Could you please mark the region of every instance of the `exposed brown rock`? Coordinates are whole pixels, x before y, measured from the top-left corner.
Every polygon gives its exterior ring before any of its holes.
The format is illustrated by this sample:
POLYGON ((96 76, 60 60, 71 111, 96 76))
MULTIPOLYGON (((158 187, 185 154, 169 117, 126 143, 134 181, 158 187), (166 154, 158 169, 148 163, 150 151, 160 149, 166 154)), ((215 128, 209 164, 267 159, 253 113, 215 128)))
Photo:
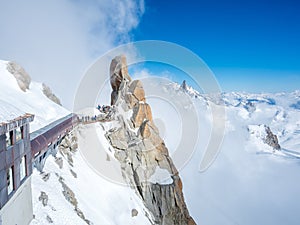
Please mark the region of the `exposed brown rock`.
POLYGON ((115 104, 117 109, 120 108, 122 113, 116 111, 116 116, 119 126, 109 130, 105 135, 114 149, 114 156, 120 163, 123 177, 130 186, 135 189, 136 193, 143 201, 145 206, 149 211, 151 215, 151 222, 155 224, 168 225, 178 224, 181 225, 192 225, 196 223, 189 214, 182 191, 183 185, 178 172, 169 155, 168 150, 164 142, 159 135, 159 132, 152 119, 151 107, 146 102, 145 93, 141 81, 131 81, 131 78, 127 78, 123 75, 129 76, 127 68, 124 64, 125 60, 121 56, 114 59, 111 64, 110 78, 113 90, 112 97, 112 103, 115 104), (167 184, 149 182, 154 175, 157 169, 166 170, 169 175, 167 184), (123 115, 124 110, 127 114, 132 112, 130 121, 123 115), (119 69, 121 64, 124 68, 123 70, 119 69))
POLYGON ((131 109, 139 102, 137 98, 132 94, 130 93, 126 93, 125 97, 125 101, 128 105, 128 108, 131 109))
POLYGON ((139 129, 139 133, 141 134, 142 138, 148 138, 155 135, 159 135, 159 132, 157 128, 154 124, 153 121, 152 121, 147 120, 143 122, 139 129))
POLYGON ((140 102, 144 102, 146 101, 145 97, 145 93, 141 82, 138 80, 133 80, 129 85, 128 91, 125 95, 125 101, 128 105, 129 108, 133 108, 136 104, 140 102))
POLYGON ((113 59, 110 66, 110 81, 113 91, 111 95, 111 105, 113 105, 117 102, 116 101, 120 87, 121 84, 123 80, 131 81, 131 79, 129 75, 128 74, 127 61, 125 56, 123 55, 119 56, 118 56, 113 59))
POLYGON ((116 103, 116 102, 118 95, 118 91, 117 90, 113 90, 111 94, 111 105, 115 105, 116 103))
POLYGON ((131 82, 129 86, 129 92, 132 93, 135 98, 139 101, 145 101, 145 92, 142 84, 141 81, 137 80, 135 80, 131 82))
POLYGON ((143 139, 143 142, 145 146, 146 150, 150 150, 159 146, 163 143, 163 140, 160 138, 158 129, 157 128, 153 122, 154 121, 151 121, 145 120, 139 128, 138 133, 139 134, 141 135, 141 139, 143 139), (149 147, 150 146, 152 147, 149 147))
POLYGON ((140 127, 145 120, 152 121, 152 114, 150 106, 146 103, 137 103, 133 108, 133 112, 131 120, 132 120, 134 127, 140 127))

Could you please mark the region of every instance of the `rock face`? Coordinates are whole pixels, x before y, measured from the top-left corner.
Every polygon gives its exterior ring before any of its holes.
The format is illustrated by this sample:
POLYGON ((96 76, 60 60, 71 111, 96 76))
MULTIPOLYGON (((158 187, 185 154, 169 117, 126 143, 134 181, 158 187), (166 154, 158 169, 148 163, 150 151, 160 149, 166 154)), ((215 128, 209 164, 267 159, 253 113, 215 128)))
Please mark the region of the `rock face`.
POLYGON ((186 81, 184 79, 183 82, 180 87, 184 90, 186 91, 187 89, 186 81))
POLYGON ((269 127, 265 125, 265 129, 267 136, 266 135, 264 142, 265 140, 265 143, 272 147, 273 147, 274 150, 280 150, 281 148, 281 146, 279 145, 277 136, 274 134, 272 132, 270 128, 271 127, 269 127))
POLYGON ((277 136, 271 131, 270 127, 264 124, 259 124, 261 125, 249 125, 248 127, 248 131, 249 131, 251 136, 263 143, 272 148, 270 149, 273 151, 277 150, 277 151, 281 150, 281 145, 280 147, 279 142, 277 136))
POLYGON ((125 56, 118 56, 112 60, 110 68, 110 78, 112 89, 111 102, 116 109, 115 119, 118 123, 115 127, 106 132, 106 136, 113 148, 115 157, 120 163, 123 177, 128 184, 135 190, 137 194, 143 201, 145 206, 150 213, 149 218, 152 223, 165 225, 178 224, 182 225, 187 224, 191 225, 195 223, 188 211, 182 191, 182 183, 177 170, 174 165, 163 140, 159 137, 159 132, 152 119, 152 114, 150 105, 146 103, 145 94, 142 83, 136 79, 132 81, 128 74, 125 56), (163 171, 164 176, 158 176, 163 171))
MULTIPOLYGON (((75 153, 78 149, 78 140, 76 135, 74 131, 68 133, 64 139, 62 141, 59 146, 59 151, 63 157, 64 157, 67 159, 68 163, 72 168, 73 166, 73 153, 75 153)), ((63 166, 62 164, 61 167, 63 166)))
POLYGON ((19 86, 21 90, 25 92, 25 91, 29 89, 30 81, 31 83, 31 78, 27 73, 21 66, 14 62, 9 62, 7 65, 7 69, 15 78, 16 79, 19 86))
POLYGON ((51 89, 46 85, 43 82, 42 87, 43 85, 43 91, 44 95, 48 97, 48 98, 54 102, 59 105, 62 105, 60 99, 54 94, 53 93, 51 89))
POLYGON ((111 96, 111 105, 114 105, 117 99, 119 88, 120 90, 120 86, 123 80, 131 81, 131 79, 128 73, 126 57, 123 55, 119 56, 118 56, 113 59, 110 66, 110 80, 111 86, 113 90, 111 96))

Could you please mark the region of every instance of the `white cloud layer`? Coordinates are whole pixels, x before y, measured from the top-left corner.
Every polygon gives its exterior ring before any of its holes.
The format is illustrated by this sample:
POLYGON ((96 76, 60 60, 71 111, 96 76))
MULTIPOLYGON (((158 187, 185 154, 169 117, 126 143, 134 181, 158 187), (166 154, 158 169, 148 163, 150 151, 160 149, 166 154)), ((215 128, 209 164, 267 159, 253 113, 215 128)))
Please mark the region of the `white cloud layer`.
POLYGON ((102 54, 117 45, 131 40, 130 31, 138 26, 141 17, 145 11, 144 0, 54 0, 48 1, 30 0, 26 1, 16 0, 10 1, 1 1, 0 6, 0 59, 15 61, 22 65, 31 76, 35 80, 47 83, 62 100, 66 107, 71 108, 75 91, 86 68, 93 61, 102 54))

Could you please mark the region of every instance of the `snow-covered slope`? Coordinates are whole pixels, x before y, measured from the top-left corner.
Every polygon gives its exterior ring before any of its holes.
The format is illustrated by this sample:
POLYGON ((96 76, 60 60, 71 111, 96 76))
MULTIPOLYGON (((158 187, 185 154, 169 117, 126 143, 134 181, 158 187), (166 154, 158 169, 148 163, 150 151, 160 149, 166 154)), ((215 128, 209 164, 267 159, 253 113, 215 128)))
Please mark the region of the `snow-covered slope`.
POLYGON ((35 115, 35 119, 31 124, 31 131, 36 130, 70 113, 69 111, 51 101, 43 94, 43 90, 42 83, 31 81, 29 88, 26 92, 22 91, 18 85, 17 81, 13 75, 7 70, 7 66, 9 62, 5 61, 0 61, 0 121, 6 121, 17 117, 25 113, 30 113, 35 115))
MULTIPOLYGON (((35 219, 31 223, 32 225, 49 224, 49 220, 58 225, 75 225, 90 224, 101 225, 130 224, 134 225, 145 224, 150 224, 145 214, 141 200, 135 194, 133 190, 126 186, 119 185, 107 180, 90 168, 81 153, 88 150, 84 149, 78 149, 80 152, 73 152, 68 156, 59 151, 56 158, 50 156, 47 160, 42 175, 35 170, 33 176, 33 198, 35 219), (68 195, 72 198, 71 202, 67 201, 64 196, 64 183, 67 187, 68 195), (47 196, 47 205, 44 206, 40 196, 43 191, 47 196), (86 221, 79 216, 78 212, 83 215, 86 221), (132 216, 133 210, 139 214, 132 216)), ((79 143, 79 147, 89 148, 102 147, 93 145, 95 142, 90 139, 95 129, 101 129, 100 126, 94 127, 94 125, 81 126, 73 132, 78 134, 79 143)))
MULTIPOLYGON (((49 156, 42 173, 40 173, 34 168, 32 176, 32 191, 34 220, 30 223, 39 225, 52 223, 58 225, 67 224, 65 225, 100 224, 149 224, 149 222, 140 201, 129 187, 115 184, 103 178, 92 169, 80 153, 86 151, 86 148, 94 148, 87 143, 87 139, 79 135, 79 142, 86 143, 79 146, 79 151, 71 152, 71 156, 63 154, 59 152, 55 157, 49 156), (71 197, 71 202, 67 200, 65 196, 71 197), (72 156, 72 163, 69 162, 72 156), (73 207, 77 204, 77 208, 73 207)), ((31 81, 29 89, 24 92, 20 88, 15 78, 7 69, 8 62, 4 61, 0 61, 0 121, 3 122, 13 119, 25 113, 31 113, 35 115, 35 119, 31 126, 31 132, 40 128, 70 113, 69 111, 49 100, 43 93, 43 87, 41 83, 31 81)), ((91 127, 80 127, 81 134, 88 134, 91 127)))
MULTIPOLYGON (((189 86, 183 91, 179 84, 171 83, 161 88, 166 92, 181 101, 183 110, 190 110, 190 102, 186 102, 182 96, 188 95, 198 114, 198 122, 193 125, 199 127, 197 145, 190 159, 180 171, 183 183, 184 196, 191 215, 198 224, 212 225, 219 224, 227 225, 236 224, 249 225, 256 224, 273 225, 280 224, 298 225, 300 220, 300 172, 300 92, 269 94, 225 93, 219 96, 215 95, 200 94, 189 86), (210 107, 211 103, 219 105, 223 104, 226 110, 226 126, 223 142, 218 156, 212 165, 207 171, 200 173, 199 168, 201 159, 209 141, 212 127, 211 111, 210 107), (277 136, 281 149, 276 151, 265 143, 265 129, 266 125, 277 136)), ((39 174, 35 169, 32 178, 34 211, 35 217, 31 224, 85 224, 84 220, 77 215, 83 213, 86 219, 94 224, 149 224, 142 204, 130 188, 112 183, 103 178, 88 166, 82 155, 78 151, 72 153, 73 165, 69 164, 67 156, 59 153, 56 158, 49 157, 45 165, 44 174, 39 174), (76 212, 73 205, 65 199, 64 192, 67 186, 71 191, 70 195, 76 198, 79 211, 76 212), (48 197, 47 205, 43 206, 44 196, 43 191, 48 197)), ((19 87, 14 77, 6 70, 7 62, 0 60, 0 121, 7 121, 23 113, 34 113, 36 117, 31 130, 37 129, 69 113, 68 111, 49 100, 42 92, 42 84, 32 81, 29 90, 23 92, 19 87)), ((191 137, 182 131, 182 121, 173 105, 155 98, 146 98, 152 108, 153 117, 170 151, 171 155, 175 153, 182 136, 191 137)), ((85 143, 86 139, 82 136, 80 148, 81 152, 94 147, 85 143)), ((90 126, 80 128, 82 134, 89 134, 90 126)), ((99 125, 97 134, 103 141, 103 133, 99 125)), ((143 83, 147 94, 147 83, 143 83)), ((107 148, 106 144, 102 143, 102 147, 107 148)))
MULTIPOLYGON (((299 106, 300 92, 269 94, 227 93, 220 95, 199 94, 190 87, 183 90, 178 84, 170 83, 164 89, 169 95, 173 95, 180 99, 183 93, 189 95, 198 113, 198 124, 193 125, 199 127, 197 146, 191 158, 180 172, 183 182, 183 189, 187 204, 191 214, 197 223, 208 225, 221 224, 225 225, 234 224, 250 225, 255 224, 295 224, 299 224, 300 216, 298 212, 300 208, 300 172, 300 113, 299 106), (225 106, 226 113, 225 130, 222 145, 218 156, 210 168, 204 172, 199 173, 200 163, 209 141, 212 125, 211 108, 212 103, 225 106), (269 127, 278 138, 282 150, 275 150, 265 143, 265 125, 269 127)), ((167 146, 172 146, 170 152, 175 152, 181 138, 189 138, 190 134, 182 134, 180 119, 172 105, 158 99, 149 99, 153 113, 154 120, 165 121, 164 128, 167 146), (179 125, 174 128, 175 124, 179 125)), ((182 108, 189 108, 186 102, 182 101, 182 108)), ((148 87, 144 81, 146 93, 148 87)))

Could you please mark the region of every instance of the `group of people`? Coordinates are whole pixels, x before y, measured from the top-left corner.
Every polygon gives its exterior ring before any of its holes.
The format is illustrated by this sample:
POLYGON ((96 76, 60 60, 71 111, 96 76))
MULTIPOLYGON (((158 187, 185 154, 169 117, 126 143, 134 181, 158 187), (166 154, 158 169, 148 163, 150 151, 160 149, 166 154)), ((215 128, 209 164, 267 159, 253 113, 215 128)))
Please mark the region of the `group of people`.
POLYGON ((95 121, 97 120, 97 116, 96 115, 94 116, 85 116, 81 117, 80 121, 82 122, 86 122, 95 121))
POLYGON ((113 106, 98 105, 96 108, 97 108, 102 114, 91 116, 82 116, 80 119, 81 122, 86 123, 93 123, 93 122, 109 120, 113 117, 115 111, 113 106))
POLYGON ((104 113, 108 113, 111 109, 111 106, 107 106, 103 105, 102 106, 98 105, 97 108, 100 112, 104 113))

